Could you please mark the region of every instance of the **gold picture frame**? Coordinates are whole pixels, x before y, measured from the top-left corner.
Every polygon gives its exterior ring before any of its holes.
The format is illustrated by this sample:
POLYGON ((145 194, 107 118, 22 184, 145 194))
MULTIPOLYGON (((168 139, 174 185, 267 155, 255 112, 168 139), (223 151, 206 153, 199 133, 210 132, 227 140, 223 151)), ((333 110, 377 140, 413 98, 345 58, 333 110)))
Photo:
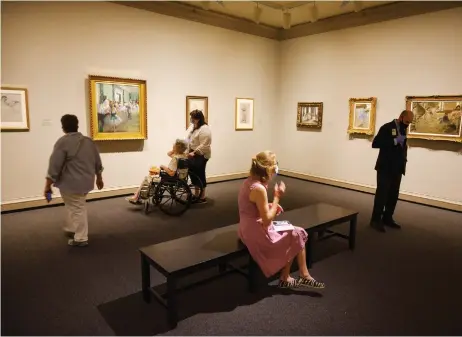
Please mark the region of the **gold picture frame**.
POLYGON ((186 130, 191 125, 190 118, 190 112, 197 109, 197 110, 201 110, 204 114, 205 122, 208 123, 208 97, 206 96, 186 96, 186 130))
POLYGON ((90 121, 91 139, 98 141, 125 140, 143 140, 147 139, 147 86, 145 80, 93 75, 89 75, 90 121))
POLYGON ((25 88, 5 86, 1 86, 1 131, 14 132, 19 132, 30 131, 29 109, 28 94, 28 90, 25 88))
POLYGON ((235 131, 252 131, 254 127, 254 98, 236 98, 235 103, 235 131))
POLYGON ((323 102, 299 102, 297 105, 297 127, 315 129, 322 129, 323 111, 323 102))
POLYGON ((375 134, 376 114, 377 97, 371 97, 367 98, 349 98, 349 124, 347 132, 350 134, 362 134, 372 136, 375 134))
POLYGON ((411 110, 414 114, 414 118, 408 129, 407 138, 441 141, 462 142, 462 116, 461 112, 462 102, 462 95, 442 95, 438 96, 406 96, 406 109, 411 110))

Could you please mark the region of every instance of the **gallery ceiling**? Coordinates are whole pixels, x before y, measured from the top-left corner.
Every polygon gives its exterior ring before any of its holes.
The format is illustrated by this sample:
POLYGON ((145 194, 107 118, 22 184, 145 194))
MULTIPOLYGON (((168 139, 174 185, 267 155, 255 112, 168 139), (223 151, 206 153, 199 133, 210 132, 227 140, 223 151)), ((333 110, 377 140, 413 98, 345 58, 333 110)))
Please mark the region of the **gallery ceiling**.
POLYGON ((361 1, 349 0, 327 1, 153 1, 143 0, 141 1, 109 1, 116 4, 135 8, 182 19, 280 41, 290 39, 342 29, 366 25, 380 22, 449 9, 462 6, 462 1, 361 1))
POLYGON ((397 1, 181 1, 182 3, 197 7, 210 11, 240 18, 255 22, 258 15, 259 15, 258 23, 277 28, 284 28, 284 24, 283 13, 290 13, 290 26, 295 26, 299 24, 321 20, 326 18, 362 10, 368 8, 396 2, 397 1), (255 13, 260 12, 260 14, 255 13))

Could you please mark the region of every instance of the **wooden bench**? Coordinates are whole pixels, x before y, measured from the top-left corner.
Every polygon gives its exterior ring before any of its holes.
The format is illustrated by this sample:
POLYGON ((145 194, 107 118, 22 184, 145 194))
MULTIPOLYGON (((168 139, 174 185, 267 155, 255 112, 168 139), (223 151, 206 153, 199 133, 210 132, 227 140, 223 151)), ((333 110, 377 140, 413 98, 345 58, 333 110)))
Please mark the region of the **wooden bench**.
MULTIPOLYGON (((252 292, 256 289, 255 272, 259 269, 249 256, 249 263, 247 272, 230 264, 230 260, 249 255, 247 249, 240 241, 237 234, 238 224, 228 226, 157 244, 146 247, 140 248, 143 298, 145 302, 149 303, 152 295, 163 305, 167 308, 169 324, 173 328, 177 327, 178 319, 176 297, 178 289, 177 280, 182 277, 208 268, 217 266, 221 275, 228 269, 242 273, 248 278, 249 288, 252 292), (160 294, 152 288, 150 277, 150 265, 167 278, 167 289, 165 294, 160 294)), ((310 234, 322 231, 329 234, 325 238, 335 235, 349 240, 349 247, 352 251, 355 247, 356 224, 358 212, 326 204, 320 203, 283 213, 278 219, 287 220, 296 225, 304 228, 310 234), (329 227, 350 221, 350 228, 348 236, 331 231, 329 227)), ((313 242, 313 235, 309 235, 306 247, 307 251, 307 262, 309 268, 313 264, 311 259, 313 242)))

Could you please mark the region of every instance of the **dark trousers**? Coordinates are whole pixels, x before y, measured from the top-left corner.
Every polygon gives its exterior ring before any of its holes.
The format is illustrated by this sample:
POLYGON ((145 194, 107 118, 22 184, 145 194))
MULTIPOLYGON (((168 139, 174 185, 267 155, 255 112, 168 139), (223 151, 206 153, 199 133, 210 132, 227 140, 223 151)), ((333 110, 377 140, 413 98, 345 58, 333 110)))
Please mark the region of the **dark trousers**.
POLYGON ((383 218, 385 221, 393 219, 392 218, 395 210, 399 195, 399 192, 402 175, 401 173, 393 173, 381 171, 377 171, 377 187, 375 196, 374 201, 374 206, 371 221, 379 221, 383 218))
POLYGON ((196 186, 200 186, 199 182, 196 180, 199 179, 202 184, 203 189, 207 186, 206 177, 206 167, 208 160, 202 155, 197 155, 196 153, 196 155, 189 159, 189 171, 193 173, 190 176, 192 184, 196 186))

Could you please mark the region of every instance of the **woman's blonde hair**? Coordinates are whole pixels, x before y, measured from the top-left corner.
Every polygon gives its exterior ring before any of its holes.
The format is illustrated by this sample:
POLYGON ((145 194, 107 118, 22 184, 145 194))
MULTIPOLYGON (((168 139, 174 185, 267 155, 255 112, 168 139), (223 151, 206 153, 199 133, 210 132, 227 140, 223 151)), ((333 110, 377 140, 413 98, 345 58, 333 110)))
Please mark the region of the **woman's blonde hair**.
POLYGON ((176 139, 174 146, 175 146, 179 153, 183 154, 187 150, 188 146, 186 141, 182 139, 176 139))
POLYGON ((273 152, 267 150, 259 153, 252 159, 252 163, 250 171, 250 174, 256 177, 258 177, 261 182, 267 182, 271 174, 275 172, 275 169, 277 165, 276 156, 273 152))

